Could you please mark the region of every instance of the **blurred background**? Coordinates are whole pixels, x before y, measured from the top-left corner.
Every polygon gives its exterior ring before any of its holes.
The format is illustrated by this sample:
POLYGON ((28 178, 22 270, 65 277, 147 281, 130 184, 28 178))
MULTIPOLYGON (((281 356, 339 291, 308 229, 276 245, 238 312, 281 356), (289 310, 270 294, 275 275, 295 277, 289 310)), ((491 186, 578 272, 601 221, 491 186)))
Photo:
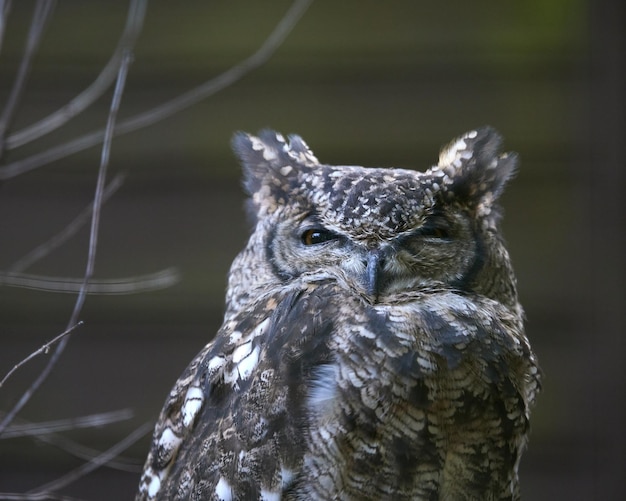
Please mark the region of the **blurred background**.
MULTIPOLYGON (((624 326, 625 200, 624 196, 625 68, 624 3, 605 0, 425 1, 314 1, 270 59, 235 83, 167 119, 113 139, 108 179, 124 173, 124 183, 103 207, 95 269, 96 279, 115 279, 175 268, 180 279, 172 288, 131 295, 88 296, 80 317, 84 325, 75 331, 56 367, 13 423, 53 421, 123 409, 132 409, 133 418, 108 425, 65 432, 65 438, 101 452, 113 446, 143 423, 155 420, 167 393, 188 362, 210 340, 220 325, 227 270, 247 238, 239 167, 228 145, 235 130, 257 131, 265 127, 302 135, 322 162, 424 169, 437 162, 439 147, 466 130, 489 123, 505 136, 505 149, 520 152, 522 167, 504 195, 504 230, 519 279, 519 292, 527 313, 527 331, 544 371, 544 388, 533 415, 531 443, 520 467, 524 500, 624 499, 626 400, 624 326)), ((291 1, 170 2, 151 1, 135 46, 118 117, 121 121, 166 102, 228 70, 255 52, 289 9, 291 1)), ((60 108, 91 84, 112 55, 126 22, 127 2, 63 0, 51 12, 9 131, 0 140, 60 108)), ((0 188, 0 270, 6 271, 31 250, 60 232, 93 198, 100 160, 99 144, 13 177, 6 168, 0 188)), ((25 357, 65 329, 77 296, 12 287, 4 283, 0 290, 0 378, 25 357)), ((0 438, 0 493, 24 493, 65 474, 85 462, 39 438, 0 438)), ((103 467, 61 490, 65 495, 87 500, 132 499, 149 443, 149 433, 125 451, 115 468, 103 467)), ((45 137, 2 152, 0 170, 76 138, 106 126, 113 86, 86 111, 45 137)), ((0 109, 8 102, 37 1, 20 0, 6 12, 0 59, 0 109)), ((82 278, 88 253, 89 224, 72 238, 24 272, 39 275, 82 278)), ((12 408, 49 360, 44 354, 24 366, 0 388, 0 412, 12 408)))

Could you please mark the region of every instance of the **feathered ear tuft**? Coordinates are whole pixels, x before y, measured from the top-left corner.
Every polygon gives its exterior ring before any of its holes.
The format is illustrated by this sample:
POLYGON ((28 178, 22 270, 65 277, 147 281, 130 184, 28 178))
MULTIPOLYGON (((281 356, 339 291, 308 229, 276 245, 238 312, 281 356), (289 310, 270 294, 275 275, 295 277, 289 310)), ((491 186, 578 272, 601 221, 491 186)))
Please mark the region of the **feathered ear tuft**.
POLYGON ((279 186, 295 176, 299 171, 318 164, 317 159, 300 136, 294 135, 289 136, 289 142, 286 141, 282 134, 267 129, 262 131, 256 136, 242 132, 236 133, 233 138, 232 145, 234 151, 241 161, 244 172, 244 186, 248 194, 252 195, 271 179, 272 186, 279 186))
POLYGON ((493 128, 486 126, 467 133, 452 142, 441 151, 437 168, 441 170, 446 174, 451 185, 449 190, 456 197, 474 205, 490 205, 497 200, 502 193, 507 182, 515 174, 517 163, 517 153, 499 153, 502 141, 501 137, 493 128))
POLYGON ((268 178, 274 177, 275 173, 279 169, 286 145, 284 137, 280 134, 269 130, 262 130, 257 137, 243 132, 236 133, 232 141, 232 146, 235 153, 239 158, 243 168, 243 184, 247 193, 252 196, 260 190, 264 183, 268 183, 268 178))
POLYGON ((271 212, 287 200, 287 195, 293 196, 297 191, 299 173, 315 164, 319 163, 304 141, 298 136, 289 136, 289 143, 281 133, 266 129, 261 131, 257 136, 242 132, 235 133, 232 142, 233 150, 240 159, 243 169, 243 183, 245 191, 251 198, 252 212, 258 214, 261 209, 271 212))

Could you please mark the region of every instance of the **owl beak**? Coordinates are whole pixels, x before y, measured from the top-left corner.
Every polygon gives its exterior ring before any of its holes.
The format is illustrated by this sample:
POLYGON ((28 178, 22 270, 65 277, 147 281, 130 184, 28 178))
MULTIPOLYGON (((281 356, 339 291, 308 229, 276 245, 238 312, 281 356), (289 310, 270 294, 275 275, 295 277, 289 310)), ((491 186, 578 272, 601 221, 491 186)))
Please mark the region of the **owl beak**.
POLYGON ((377 302, 379 296, 381 291, 383 268, 386 259, 380 249, 369 250, 367 254, 367 258, 365 262, 366 266, 366 270, 364 275, 365 289, 368 296, 372 298, 373 302, 377 302))

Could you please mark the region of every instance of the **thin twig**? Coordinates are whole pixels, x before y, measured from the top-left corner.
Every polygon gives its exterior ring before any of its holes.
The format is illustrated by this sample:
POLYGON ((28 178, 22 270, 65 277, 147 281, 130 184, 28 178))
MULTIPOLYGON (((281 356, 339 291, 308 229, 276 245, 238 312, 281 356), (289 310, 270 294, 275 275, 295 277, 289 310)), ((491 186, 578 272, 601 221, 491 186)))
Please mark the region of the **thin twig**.
POLYGON ((1 438, 6 439, 28 436, 43 436, 54 433, 73 430, 83 428, 88 428, 99 427, 130 419, 133 417, 133 412, 129 408, 116 411, 112 411, 80 417, 37 423, 13 424, 5 430, 1 438))
MULTIPOLYGON (((81 445, 61 435, 53 434, 47 434, 34 436, 37 440, 55 447, 79 459, 86 461, 91 461, 102 453, 102 451, 81 445)), ((143 458, 126 457, 118 455, 115 459, 111 459, 103 466, 109 469, 131 473, 140 473, 144 462, 143 458)))
MULTIPOLYGON (((94 199, 88 254, 83 284, 76 300, 72 314, 68 323, 68 329, 77 324, 87 293, 88 284, 93 274, 95 263, 100 215, 103 199, 103 195, 115 120, 118 112, 128 69, 131 59, 130 46, 125 53, 120 66, 118 77, 109 113, 103 146, 94 199)), ((57 345, 47 365, 22 395, 20 399, 0 423, 0 434, 32 396, 45 380, 58 361, 70 337, 65 336, 57 345)))
MULTIPOLYGON (((36 262, 48 255, 63 244, 79 231, 90 220, 93 210, 93 201, 85 209, 60 232, 22 257, 11 266, 7 271, 9 273, 19 273, 30 267, 36 262)), ((109 199, 119 188, 122 184, 124 179, 124 174, 117 174, 104 191, 103 196, 103 203, 109 199)))
POLYGON ((101 159, 93 204, 93 208, 87 264, 84 276, 84 280, 76 302, 75 307, 70 320, 70 325, 77 322, 78 318, 86 297, 89 282, 93 276, 95 264, 95 258, 97 250, 101 209, 103 204, 103 197, 115 123, 125 84, 128 70, 132 57, 131 52, 126 48, 120 66, 117 81, 109 113, 101 155, 101 159))
POLYGON ((6 137, 5 147, 6 151, 17 148, 46 134, 60 127, 76 116, 81 113, 106 92, 116 77, 122 56, 129 39, 134 39, 142 29, 147 4, 146 0, 132 0, 130 4, 125 27, 114 53, 93 83, 64 106, 41 120, 6 137))
POLYGON ((242 62, 213 79, 172 100, 145 112, 120 122, 116 128, 116 134, 123 134, 143 128, 158 122, 195 104, 215 93, 231 85, 253 70, 265 63, 282 43, 304 13, 312 0, 296 0, 284 16, 258 50, 242 62))
MULTIPOLYGON (((40 354, 48 354, 52 346, 67 336, 78 327, 82 326, 83 322, 81 321, 68 328, 63 332, 48 342, 43 345, 37 350, 33 352, 13 367, 4 377, 0 382, 0 389, 11 375, 28 362, 40 354)), ((3 436, 5 430, 4 427, 0 430, 0 436, 3 436)))
MULTIPOLYGON (((87 286, 86 293, 92 295, 129 295, 164 289, 176 284, 181 279, 176 268, 169 268, 148 274, 110 279, 91 280, 87 286)), ((9 286, 58 293, 75 293, 80 292, 83 282, 83 278, 61 277, 54 277, 28 274, 6 273, 0 272, 0 286, 9 286)))
POLYGON ((35 493, 31 494, 13 493, 0 493, 0 501, 42 501, 46 500, 59 501, 84 501, 78 498, 52 493, 35 493))
POLYGON ((4 151, 4 139, 14 117, 25 87, 25 83, 30 67, 32 59, 37 49, 47 21, 53 9, 55 4, 54 0, 38 0, 36 5, 28 35, 25 51, 5 107, 0 118, 0 159, 3 155, 4 151))
POLYGON ((29 494, 51 493, 60 489, 72 483, 105 464, 112 459, 125 450, 138 440, 151 431, 153 424, 148 422, 142 425, 121 441, 91 461, 82 465, 74 470, 61 477, 30 491, 29 494))
MULTIPOLYGON (((102 451, 81 445, 60 435, 51 434, 47 435, 36 436, 36 439, 55 447, 79 459, 86 461, 91 461, 102 453, 102 451)), ((112 459, 102 466, 112 470, 136 474, 141 473, 144 461, 143 457, 140 459, 133 457, 126 457, 119 455, 112 459)))
MULTIPOLYGON (((55 447, 79 459, 86 461, 91 461, 103 452, 78 443, 73 440, 44 428, 43 433, 36 432, 35 428, 41 427, 43 423, 32 423, 26 420, 19 418, 15 419, 19 426, 24 428, 25 435, 35 440, 55 447)), ((122 471, 134 473, 140 472, 143 461, 134 457, 126 457, 118 455, 116 458, 106 463, 105 467, 122 471)), ((94 419, 101 419, 103 425, 111 424, 120 420, 133 418, 133 414, 132 410, 127 409, 94 415, 94 419)), ((15 425, 11 425, 6 429, 10 433, 18 429, 15 425)), ((63 420, 53 423, 63 423, 63 420)), ((6 434, 2 438, 9 438, 6 434)))
MULTIPOLYGON (((158 122, 195 104, 232 84, 263 64, 273 55, 313 0, 296 0, 260 48, 252 55, 237 65, 218 76, 164 104, 119 122, 115 129, 115 135, 122 135, 148 126, 158 122)), ((73 154, 94 146, 102 142, 104 138, 104 130, 98 130, 24 159, 15 161, 0 168, 0 180, 6 180, 73 154)))

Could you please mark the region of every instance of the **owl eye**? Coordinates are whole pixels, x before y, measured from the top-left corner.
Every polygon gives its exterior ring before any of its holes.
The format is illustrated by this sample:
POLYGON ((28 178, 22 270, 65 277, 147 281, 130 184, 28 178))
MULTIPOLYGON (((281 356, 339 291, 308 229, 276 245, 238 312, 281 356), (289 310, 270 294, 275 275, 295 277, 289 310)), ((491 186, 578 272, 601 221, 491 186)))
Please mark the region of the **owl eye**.
POLYGON ((423 236, 433 238, 442 239, 449 238, 449 233, 447 229, 442 227, 434 227, 430 228, 425 228, 419 233, 423 236))
POLYGON ((419 234, 422 236, 437 239, 448 239, 451 235, 450 230, 450 226, 447 220, 442 217, 430 217, 419 230, 419 234))
POLYGON ((336 234, 328 230, 320 228, 314 228, 306 230, 301 234, 301 239, 304 245, 315 245, 323 243, 328 241, 335 240, 339 238, 336 234))

